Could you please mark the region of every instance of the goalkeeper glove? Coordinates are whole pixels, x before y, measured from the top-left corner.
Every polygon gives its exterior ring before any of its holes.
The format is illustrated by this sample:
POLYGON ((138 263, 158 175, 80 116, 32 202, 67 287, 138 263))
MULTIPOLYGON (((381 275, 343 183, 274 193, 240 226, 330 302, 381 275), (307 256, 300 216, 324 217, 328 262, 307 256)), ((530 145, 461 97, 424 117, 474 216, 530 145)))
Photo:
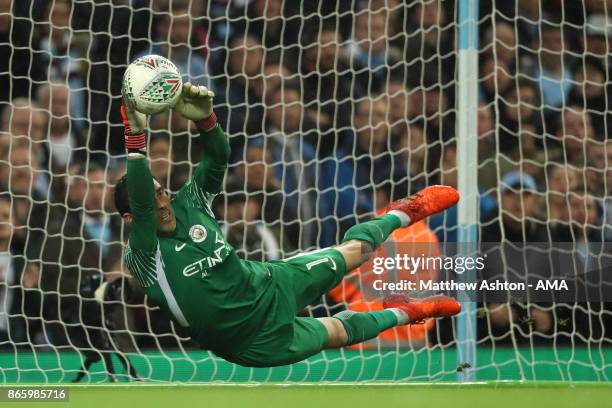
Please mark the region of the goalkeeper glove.
POLYGON ((100 286, 94 291, 94 297, 99 303, 103 304, 104 302, 115 301, 120 301, 126 303, 133 301, 133 290, 129 281, 126 277, 123 276, 110 282, 105 280, 101 282, 100 286))
POLYGON ((146 123, 146 115, 143 114, 133 109, 129 100, 124 99, 120 110, 124 126, 125 145, 128 153, 136 153, 146 155, 146 140, 144 130, 146 123))
POLYGON ((187 82, 183 86, 181 95, 174 108, 174 110, 186 118, 194 121, 198 129, 202 131, 208 131, 216 126, 216 116, 213 111, 213 101, 214 93, 203 86, 197 86, 187 82))

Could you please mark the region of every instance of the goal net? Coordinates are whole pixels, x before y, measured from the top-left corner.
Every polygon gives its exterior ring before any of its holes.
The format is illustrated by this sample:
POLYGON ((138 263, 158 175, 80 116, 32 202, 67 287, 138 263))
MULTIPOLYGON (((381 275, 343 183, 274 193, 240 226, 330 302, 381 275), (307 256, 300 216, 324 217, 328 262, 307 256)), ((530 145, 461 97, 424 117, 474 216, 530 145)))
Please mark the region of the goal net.
MULTIPOLYGON (((51 383, 69 381, 104 382, 109 376, 131 382, 126 361, 144 381, 452 381, 466 369, 481 380, 607 380, 612 376, 611 317, 605 282, 596 287, 600 297, 575 293, 561 300, 508 295, 493 302, 479 297, 469 319, 474 323, 475 359, 463 362, 456 351, 467 331, 451 318, 393 329, 358 347, 326 351, 291 366, 255 369, 230 364, 198 346, 133 285, 121 257, 129 231, 113 205, 113 186, 125 172, 126 160, 120 114, 122 75, 130 61, 142 55, 159 54, 173 61, 187 80, 215 90, 215 111, 233 149, 224 189, 212 206, 229 241, 243 259, 273 260, 336 244, 350 226, 381 213, 390 202, 432 184, 458 185, 457 151, 462 148, 457 131, 461 102, 459 96, 458 1, 355 0, 351 1, 183 0, 0 0, 0 372, 4 383, 51 383), (94 296, 102 281, 108 282, 102 304, 94 296)), ((477 166, 478 206, 479 242, 511 244, 516 256, 499 258, 493 275, 507 280, 518 267, 529 279, 554 273, 559 261, 576 274, 605 271, 612 205, 607 196, 612 144, 607 142, 609 73, 608 37, 612 35, 612 18, 606 2, 480 1, 479 15, 477 135, 478 155, 469 159, 477 166)), ((173 195, 187 182, 203 153, 194 128, 180 116, 168 113, 149 118, 149 151, 152 175, 173 195)), ((457 207, 396 233, 383 248, 387 257, 414 252, 434 257, 453 256, 452 246, 460 240, 457 207)), ((315 317, 330 316, 342 310, 364 311, 381 309, 380 293, 369 289, 378 275, 368 263, 302 313, 315 317)), ((452 276, 453 270, 419 269, 408 278, 439 281, 452 276)))

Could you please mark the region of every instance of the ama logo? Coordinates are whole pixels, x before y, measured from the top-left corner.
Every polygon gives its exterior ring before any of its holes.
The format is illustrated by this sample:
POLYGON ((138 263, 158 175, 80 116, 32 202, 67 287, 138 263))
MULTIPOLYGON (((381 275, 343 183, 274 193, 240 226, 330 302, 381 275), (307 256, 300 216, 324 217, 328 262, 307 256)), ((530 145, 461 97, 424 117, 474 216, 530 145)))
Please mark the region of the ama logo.
POLYGON ((538 280, 538 283, 536 285, 536 290, 558 291, 561 290, 568 290, 568 286, 566 280, 560 279, 562 280, 538 280))

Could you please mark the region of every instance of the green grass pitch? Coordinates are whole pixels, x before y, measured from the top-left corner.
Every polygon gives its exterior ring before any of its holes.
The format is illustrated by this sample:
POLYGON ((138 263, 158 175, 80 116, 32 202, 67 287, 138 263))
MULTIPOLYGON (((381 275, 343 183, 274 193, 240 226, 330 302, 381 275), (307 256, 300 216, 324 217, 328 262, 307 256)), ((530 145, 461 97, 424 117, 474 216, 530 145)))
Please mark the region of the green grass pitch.
POLYGON ((277 407, 290 408, 349 407, 353 408, 422 407, 478 408, 482 407, 503 408, 507 407, 518 408, 612 407, 612 383, 525 382, 482 383, 469 384, 437 383, 433 384, 413 383, 367 383, 332 385, 304 385, 292 384, 270 385, 219 385, 185 384, 165 385, 149 384, 129 385, 125 384, 107 385, 68 385, 70 402, 38 403, 0 403, 0 407, 50 406, 55 407, 153 408, 204 407, 259 407, 272 408, 277 407))

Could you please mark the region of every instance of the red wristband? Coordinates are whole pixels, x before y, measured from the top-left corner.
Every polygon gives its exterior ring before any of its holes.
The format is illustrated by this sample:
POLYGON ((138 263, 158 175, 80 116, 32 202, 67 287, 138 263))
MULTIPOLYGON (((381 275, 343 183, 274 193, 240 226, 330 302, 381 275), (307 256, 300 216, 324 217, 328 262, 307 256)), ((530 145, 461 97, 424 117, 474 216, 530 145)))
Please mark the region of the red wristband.
POLYGON ((135 135, 131 135, 125 134, 125 146, 128 151, 139 150, 144 150, 146 147, 146 143, 145 132, 140 133, 135 135))
POLYGON ((204 132, 209 131, 216 126, 217 122, 217 118, 215 113, 213 112, 209 117, 195 122, 197 129, 204 132))

